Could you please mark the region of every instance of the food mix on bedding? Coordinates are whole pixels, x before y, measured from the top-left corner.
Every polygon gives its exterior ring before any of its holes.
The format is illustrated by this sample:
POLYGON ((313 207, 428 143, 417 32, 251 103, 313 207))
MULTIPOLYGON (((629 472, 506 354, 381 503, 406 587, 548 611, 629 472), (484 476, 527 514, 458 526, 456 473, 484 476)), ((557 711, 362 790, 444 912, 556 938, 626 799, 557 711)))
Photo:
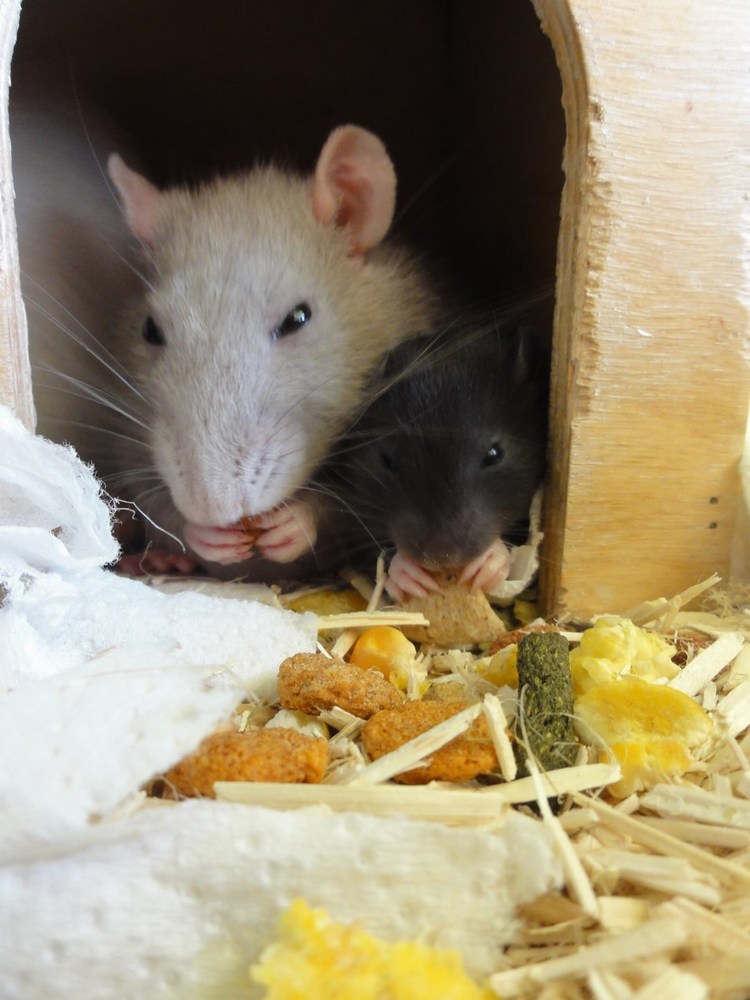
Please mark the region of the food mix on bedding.
MULTIPOLYGON (((477 639, 474 611, 462 617, 461 595, 454 592, 443 617, 433 600, 428 614, 412 601, 408 609, 367 611, 365 600, 352 589, 313 591, 283 599, 287 606, 319 612, 319 653, 292 656, 280 666, 277 699, 272 705, 242 704, 233 720, 155 784, 163 794, 214 796, 262 803, 263 789, 245 783, 272 782, 275 806, 286 797, 279 783, 306 784, 308 793, 287 792, 287 809, 316 802, 347 809, 346 788, 357 794, 355 809, 363 808, 362 788, 372 788, 372 811, 380 809, 377 789, 396 783, 417 804, 453 788, 465 814, 464 795, 474 794, 478 810, 488 797, 539 816, 556 837, 566 873, 565 888, 525 906, 518 935, 482 992, 455 992, 455 996, 640 998, 661 996, 739 998, 750 995, 750 626, 743 595, 730 595, 714 578, 669 601, 652 602, 619 616, 602 616, 589 623, 513 622, 509 612, 495 613, 494 634, 477 639), (684 610, 698 598, 705 604, 702 611, 684 610)), ((316 939, 332 934, 326 915, 312 914, 300 902, 288 912, 283 948, 289 950, 291 927, 307 951, 308 971, 324 959, 310 955, 316 939)), ((269 986, 268 997, 293 995, 274 991, 274 963, 265 958, 256 971, 269 986)), ((451 815, 447 806, 445 822, 471 822, 451 815)))

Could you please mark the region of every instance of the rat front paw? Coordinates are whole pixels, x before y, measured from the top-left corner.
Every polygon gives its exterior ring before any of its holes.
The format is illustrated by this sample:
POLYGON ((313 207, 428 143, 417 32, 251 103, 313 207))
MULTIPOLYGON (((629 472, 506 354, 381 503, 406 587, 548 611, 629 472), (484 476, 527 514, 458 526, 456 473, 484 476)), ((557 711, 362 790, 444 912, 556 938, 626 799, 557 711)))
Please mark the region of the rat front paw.
POLYGON ((406 596, 414 596, 425 597, 428 592, 438 590, 439 586, 427 569, 409 558, 398 550, 390 564, 384 586, 390 596, 399 602, 406 596))
POLYGON ((254 522, 261 531, 256 544, 258 551, 264 558, 279 563, 288 563, 295 560, 313 548, 317 539, 317 528, 315 515, 309 505, 300 501, 292 501, 278 508, 254 518, 254 522))
POLYGON ((198 557, 207 561, 225 565, 244 562, 251 556, 253 547, 253 537, 240 523, 226 527, 214 527, 186 522, 184 530, 185 540, 198 557))
POLYGON ((484 552, 469 563, 464 569, 460 578, 461 582, 470 584, 472 590, 491 591, 505 582, 510 571, 511 559, 510 552, 501 539, 497 537, 484 552))
POLYGON ((185 575, 192 573, 198 568, 195 561, 185 554, 176 554, 166 550, 149 548, 145 552, 129 554, 122 557, 114 565, 114 569, 122 575, 134 577, 155 574, 179 573, 185 575))

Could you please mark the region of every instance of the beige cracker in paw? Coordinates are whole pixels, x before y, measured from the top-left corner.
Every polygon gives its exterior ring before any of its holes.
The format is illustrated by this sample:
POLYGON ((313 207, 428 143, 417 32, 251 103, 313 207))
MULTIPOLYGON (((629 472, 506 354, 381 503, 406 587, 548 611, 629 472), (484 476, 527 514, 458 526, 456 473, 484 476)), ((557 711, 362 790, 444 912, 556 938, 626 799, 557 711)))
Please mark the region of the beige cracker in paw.
POLYGON ((407 626, 401 630, 414 642, 428 642, 447 647, 478 644, 492 641, 505 631, 505 625, 492 608, 483 591, 471 591, 467 584, 459 583, 454 576, 435 577, 441 584, 440 589, 421 597, 414 596, 408 597, 401 602, 402 609, 412 612, 421 612, 429 621, 429 626, 407 626))

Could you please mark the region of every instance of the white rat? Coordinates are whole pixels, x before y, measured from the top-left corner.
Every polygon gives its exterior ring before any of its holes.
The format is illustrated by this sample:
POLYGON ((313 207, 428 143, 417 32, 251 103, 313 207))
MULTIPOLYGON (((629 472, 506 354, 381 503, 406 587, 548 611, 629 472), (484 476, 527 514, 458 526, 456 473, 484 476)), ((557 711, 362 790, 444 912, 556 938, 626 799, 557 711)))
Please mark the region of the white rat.
MULTIPOLYGON (((98 467, 111 494, 133 500, 162 531, 153 538, 174 553, 165 559, 151 557, 146 568, 189 568, 182 545, 212 572, 273 578, 271 563, 289 563, 314 546, 320 503, 304 488, 361 403, 368 377, 387 350, 433 326, 440 304, 413 257, 383 241, 394 215, 395 171, 380 139, 351 124, 337 129, 327 139, 312 177, 303 177, 268 165, 198 186, 161 191, 113 154, 108 165, 129 228, 145 252, 136 266, 145 273, 119 324, 87 332, 87 350, 66 352, 70 340, 60 331, 54 362, 58 379, 86 395, 80 406, 97 408, 99 416, 70 414, 66 436, 98 467), (260 533, 252 560, 241 518, 253 518, 260 533)), ((132 276, 119 234, 94 247, 91 263, 97 286, 106 287, 104 260, 126 285, 132 276)), ((33 223, 34 184, 24 184, 25 219, 19 219, 20 242, 33 223)), ((40 167, 59 178, 58 199, 65 199, 64 163, 41 160, 40 167)), ((47 284, 54 261, 38 279, 32 249, 22 262, 31 281, 47 284)), ((66 289, 64 280, 55 285, 56 301, 67 315, 66 289)), ((59 259, 64 259, 64 230, 54 245, 59 259)), ((96 169, 90 169, 92 185, 107 190, 96 169)), ((74 203, 83 191, 82 181, 72 178, 74 203)), ((47 399, 36 396, 43 429, 47 399)), ((72 168, 81 173, 80 156, 72 168)))
MULTIPOLYGON (((146 251, 149 283, 122 333, 132 347, 130 369, 145 402, 154 465, 184 523, 170 525, 203 562, 232 566, 248 558, 248 537, 239 519, 261 515, 256 549, 265 559, 288 564, 313 546, 316 534, 316 505, 298 496, 360 403, 368 376, 388 349, 428 328, 438 303, 411 256, 382 243, 394 216, 396 177, 382 141, 364 129, 349 125, 334 130, 323 147, 313 177, 307 179, 269 166, 188 189, 159 190, 113 155, 108 169, 122 200, 127 223, 146 251)), ((153 519, 164 523, 166 513, 156 500, 153 519)), ((148 497, 138 500, 149 512, 148 497)))

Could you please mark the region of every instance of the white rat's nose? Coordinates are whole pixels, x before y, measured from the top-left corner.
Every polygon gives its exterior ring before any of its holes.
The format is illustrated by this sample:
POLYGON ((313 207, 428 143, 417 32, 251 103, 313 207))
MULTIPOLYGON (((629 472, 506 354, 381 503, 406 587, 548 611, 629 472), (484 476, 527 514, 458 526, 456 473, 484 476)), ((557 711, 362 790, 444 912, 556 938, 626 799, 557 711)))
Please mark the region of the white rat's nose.
POLYGON ((225 441, 226 435, 215 434, 211 440, 205 438, 199 446, 195 440, 187 444, 182 441, 171 447, 165 442, 156 451, 158 467, 170 491, 174 504, 186 520, 195 524, 223 527, 233 525, 242 518, 267 512, 290 498, 307 476, 307 470, 300 467, 297 457, 306 453, 300 434, 288 432, 281 442, 278 435, 265 435, 249 444, 247 436, 241 441, 225 441))

